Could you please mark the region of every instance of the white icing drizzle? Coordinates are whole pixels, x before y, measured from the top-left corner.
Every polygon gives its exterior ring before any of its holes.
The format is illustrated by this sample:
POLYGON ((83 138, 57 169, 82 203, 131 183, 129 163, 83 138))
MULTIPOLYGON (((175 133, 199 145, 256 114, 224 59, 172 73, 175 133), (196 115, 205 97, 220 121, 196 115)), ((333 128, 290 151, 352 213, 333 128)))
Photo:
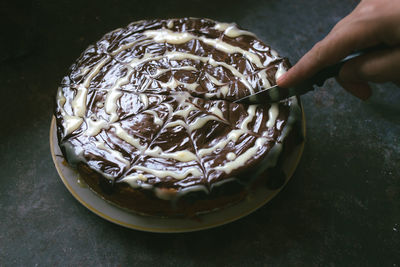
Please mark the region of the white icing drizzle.
POLYGON ((86 110, 86 101, 87 97, 88 89, 82 85, 81 84, 78 88, 77 93, 75 97, 72 101, 71 105, 75 116, 80 117, 84 117, 86 110))
MULTIPOLYGON (((201 38, 187 32, 174 32, 168 29, 162 29, 160 30, 146 30, 143 34, 148 37, 153 38, 154 41, 159 42, 166 42, 172 44, 180 44, 185 43, 191 40, 196 39, 201 41, 216 48, 216 49, 229 54, 235 53, 239 53, 245 56, 248 60, 254 64, 259 67, 263 67, 259 57, 255 54, 241 48, 237 46, 233 46, 225 42, 220 39, 212 39, 201 36, 201 38)), ((235 25, 230 25, 225 31, 226 36, 235 37, 248 32, 244 31, 238 30, 235 25)))
POLYGON ((194 105, 190 103, 186 102, 180 105, 185 108, 175 111, 173 115, 181 116, 182 117, 186 119, 188 115, 189 115, 191 111, 198 110, 198 108, 194 105))
POLYGON ((81 123, 82 125, 83 119, 80 117, 76 116, 64 115, 64 120, 63 124, 64 128, 64 134, 65 136, 71 133, 80 127, 81 123))
POLYGON ((258 105, 249 105, 247 112, 249 114, 242 122, 240 128, 243 130, 248 131, 247 124, 252 121, 254 117, 257 106, 258 105))
POLYGON ((233 152, 229 152, 226 156, 227 159, 231 161, 232 161, 236 158, 236 154, 233 152))
POLYGON ((195 82, 196 83, 187 83, 179 82, 179 81, 177 82, 184 86, 184 88, 188 89, 190 91, 196 91, 197 87, 198 89, 199 84, 195 82))
POLYGON ((143 108, 146 109, 148 108, 149 102, 147 95, 143 93, 142 93, 138 96, 140 96, 140 99, 144 106, 143 108))
POLYGON ((148 147, 145 145, 141 145, 140 140, 141 139, 136 138, 131 135, 130 135, 121 127, 119 123, 115 123, 111 125, 115 130, 116 135, 123 140, 135 147, 140 151, 142 152, 148 147))
POLYGON ((155 73, 152 73, 150 76, 150 77, 155 78, 161 75, 162 74, 166 73, 167 72, 172 70, 169 68, 165 69, 157 68, 155 73))
POLYGON ((207 77, 207 79, 209 79, 213 84, 218 85, 223 85, 226 83, 221 82, 217 79, 208 73, 207 74, 206 72, 205 77, 207 77))
POLYGON ((158 146, 157 146, 152 149, 148 149, 144 152, 146 155, 160 158, 164 158, 168 159, 171 158, 181 162, 197 161, 198 160, 197 156, 193 153, 187 150, 183 150, 170 153, 162 151, 162 149, 158 146))
POLYGON ((209 45, 211 45, 216 48, 216 49, 229 54, 235 53, 239 53, 245 56, 248 60, 254 64, 259 67, 263 67, 263 65, 261 62, 259 57, 255 54, 236 46, 233 46, 219 39, 210 39, 202 37, 200 37, 196 39, 198 39, 209 45))
POLYGON ((219 88, 219 89, 221 93, 223 96, 223 97, 227 97, 225 96, 227 95, 229 91, 229 86, 227 85, 225 85, 219 88))
POLYGON ((123 157, 121 153, 115 150, 111 149, 107 147, 106 147, 104 143, 99 141, 94 141, 94 143, 96 146, 96 147, 109 153, 117 160, 124 164, 127 167, 125 168, 129 168, 130 166, 130 162, 123 157))
POLYGON ((84 133, 88 136, 94 136, 100 133, 102 129, 108 128, 109 123, 106 121, 102 119, 97 119, 97 118, 94 120, 90 117, 86 119, 87 129, 84 133))
POLYGON ((175 120, 170 122, 169 122, 166 124, 165 124, 164 128, 169 128, 177 126, 181 126, 185 128, 188 125, 182 120, 175 120))
POLYGON ((233 23, 216 23, 216 26, 215 24, 214 29, 221 31, 223 31, 226 36, 233 38, 237 37, 241 35, 249 35, 254 37, 256 36, 252 33, 248 31, 243 30, 239 30, 235 24, 233 23))
POLYGON ((220 141, 214 145, 208 148, 199 149, 197 154, 201 157, 208 155, 212 153, 218 149, 224 148, 229 142, 234 141, 236 144, 236 142, 241 135, 245 133, 246 132, 240 129, 236 129, 238 130, 233 130, 228 134, 227 138, 220 141))
POLYGON ((151 37, 154 41, 162 43, 162 42, 166 42, 170 44, 182 44, 187 42, 195 38, 192 34, 185 32, 174 32, 168 29, 162 29, 158 30, 148 30, 142 33, 147 37, 151 37))
POLYGON ((118 118, 117 112, 116 112, 118 108, 117 103, 118 99, 122 96, 123 93, 119 90, 117 89, 113 89, 115 90, 110 90, 107 95, 105 105, 105 110, 110 116, 109 120, 111 123, 117 121, 119 117, 118 118))
POLYGON ((268 111, 269 118, 266 124, 267 127, 270 128, 274 126, 277 118, 279 114, 279 107, 277 103, 272 103, 270 109, 268 111))
POLYGON ((174 22, 172 19, 168 21, 167 26, 170 30, 174 25, 174 22))
POLYGON ((163 120, 158 116, 157 112, 156 112, 153 110, 146 110, 142 113, 145 113, 153 115, 153 122, 156 124, 161 126, 163 124, 163 120))
POLYGON ((64 95, 61 87, 58 88, 58 89, 56 98, 58 107, 60 108, 61 115, 63 116, 64 121, 62 122, 64 129, 64 134, 65 136, 71 133, 79 128, 83 121, 82 117, 68 115, 66 111, 64 110, 64 106, 66 102, 66 99, 64 95))
POLYGON ((219 107, 214 106, 210 108, 210 112, 214 114, 220 118, 221 120, 223 117, 223 115, 221 109, 217 108, 219 107))
POLYGON ((238 29, 236 26, 237 25, 231 25, 224 31, 224 35, 228 36, 229 37, 234 38, 243 35, 249 35, 255 37, 255 34, 252 33, 248 31, 238 29))
POLYGON ((118 79, 114 85, 110 88, 107 94, 105 102, 105 111, 110 115, 109 119, 110 123, 117 121, 119 119, 117 114, 117 110, 118 108, 117 103, 118 99, 122 96, 123 93, 119 90, 122 86, 128 84, 129 82, 130 77, 134 69, 130 69, 127 74, 127 75, 123 77, 118 79))
POLYGON ((143 63, 150 60, 156 60, 161 59, 165 56, 155 56, 154 54, 150 53, 146 53, 140 58, 134 58, 129 64, 130 67, 134 68, 143 63))
POLYGON ((214 27, 214 29, 215 29, 219 31, 224 31, 233 24, 231 23, 216 23, 214 27))
POLYGON ((170 176, 180 180, 185 178, 189 175, 197 176, 197 177, 202 175, 202 173, 199 169, 195 167, 191 167, 186 169, 182 172, 178 172, 166 170, 160 170, 152 169, 142 166, 136 165, 131 168, 138 170, 148 173, 160 178, 164 178, 168 176, 170 176))
MULTIPOLYGON (((224 67, 231 71, 233 75, 237 77, 249 90, 252 95, 254 93, 254 89, 253 88, 248 81, 245 75, 244 75, 237 70, 233 67, 224 62, 218 62, 214 60, 211 58, 206 58, 208 59, 208 63, 213 66, 219 66, 219 65, 224 67)), ((203 61, 203 57, 201 60, 203 61)))
POLYGON ((218 166, 214 168, 215 170, 219 171, 223 171, 228 174, 232 172, 232 170, 242 166, 257 153, 258 150, 267 142, 267 138, 258 138, 256 141, 254 146, 248 149, 234 160, 226 163, 222 166, 218 166))
POLYGON ((129 184, 131 187, 136 188, 140 187, 140 185, 138 183, 139 180, 143 181, 147 181, 147 177, 145 175, 141 174, 132 174, 134 175, 129 175, 121 179, 121 182, 125 182, 129 184))
POLYGON ((195 82, 196 83, 187 83, 181 82, 177 80, 172 76, 168 82, 167 83, 159 82, 161 87, 164 88, 169 88, 173 90, 177 88, 180 85, 182 85, 187 89, 191 91, 195 91, 199 84, 195 82))
POLYGON ((267 71, 266 69, 261 71, 258 74, 258 75, 260 78, 263 84, 264 89, 265 88, 267 88, 271 87, 271 85, 267 77, 267 71))
POLYGON ((279 56, 277 52, 278 51, 273 50, 275 49, 270 49, 270 52, 273 57, 276 58, 279 56))
MULTIPOLYGON (((248 125, 248 123, 252 121, 254 118, 256 111, 257 105, 250 105, 247 111, 248 115, 247 117, 243 119, 241 125, 240 124, 239 129, 233 130, 228 134, 227 138, 220 141, 214 145, 208 148, 203 148, 198 151, 198 155, 201 157, 212 153, 218 149, 224 148, 228 143, 232 141, 236 143, 240 136, 248 132, 249 132, 248 125)), ((258 139, 266 139, 262 137, 258 139)))
POLYGON ((203 57, 195 55, 180 52, 172 51, 174 52, 169 52, 165 53, 165 55, 168 59, 173 60, 181 60, 188 59, 199 60, 205 63, 208 63, 213 66, 222 66, 227 69, 235 76, 252 92, 254 91, 252 87, 247 80, 247 78, 241 73, 233 67, 224 62, 220 62, 216 61, 210 57, 203 57))
MULTIPOLYGON (((182 91, 184 92, 179 92, 178 94, 174 94, 175 98, 179 105, 181 105, 186 102, 187 99, 191 96, 190 93, 186 92, 182 91)), ((186 103, 189 104, 189 102, 186 103)))
POLYGON ((125 50, 126 50, 134 46, 139 43, 142 45, 147 44, 151 42, 151 39, 147 40, 144 39, 146 38, 139 38, 133 42, 119 46, 118 49, 117 49, 110 54, 113 56, 114 56, 125 50))
POLYGON ((278 68, 275 75, 275 80, 278 80, 280 76, 284 74, 287 70, 284 68, 283 63, 282 61, 278 66, 278 68))
MULTIPOLYGON (((259 57, 255 54, 236 46, 233 46, 225 42, 220 39, 212 39, 201 36, 202 37, 198 37, 192 34, 185 32, 174 32, 168 29, 162 29, 160 30, 149 30, 144 32, 143 34, 148 37, 153 38, 154 41, 159 42, 166 42, 172 44, 180 44, 185 43, 191 40, 196 39, 201 41, 209 45, 211 45, 218 50, 230 54, 235 53, 239 53, 243 55, 250 61, 259 67, 263 67, 259 57)), ((231 26, 226 29, 226 31, 229 29, 232 35, 239 33, 239 30, 233 28, 236 26, 231 26)))
POLYGON ((201 117, 197 117, 196 120, 188 125, 188 128, 191 132, 204 126, 208 121, 213 120, 221 121, 222 120, 217 117, 212 115, 208 115, 201 117))
MULTIPOLYGON (((221 66, 227 69, 239 80, 246 86, 250 93, 254 93, 254 89, 248 81, 246 76, 241 73, 236 69, 232 66, 224 62, 220 62, 216 61, 210 57, 204 57, 196 55, 181 52, 173 51, 167 51, 164 55, 160 56, 156 56, 150 53, 146 53, 142 58, 132 60, 130 64, 129 63, 130 67, 134 68, 139 65, 151 60, 158 60, 164 58, 171 60, 182 60, 186 59, 199 60, 205 63, 208 63, 213 66, 221 66)), ((147 88, 144 86, 141 91, 143 91, 147 88)))
POLYGON ((89 72, 90 68, 86 66, 86 67, 80 69, 80 75, 83 76, 84 76, 89 72))
POLYGON ((183 67, 175 68, 171 68, 171 70, 186 70, 198 72, 199 70, 192 66, 181 66, 183 67))
POLYGON ((142 88, 138 88, 138 92, 142 92, 146 91, 148 87, 149 87, 152 82, 152 80, 146 77, 144 78, 146 78, 145 81, 141 87, 142 88))
MULTIPOLYGON (((64 95, 61 87, 59 87, 57 91, 57 103, 58 107, 60 107, 62 113, 65 113, 65 112, 63 108, 66 102, 66 99, 64 95)), ((61 114, 63 115, 65 114, 61 114)))
POLYGON ((173 108, 170 104, 166 103, 163 105, 166 106, 168 110, 168 117, 169 119, 172 115, 173 113, 173 108))
POLYGON ((110 57, 108 56, 107 56, 103 59, 93 67, 91 71, 84 81, 82 85, 83 87, 88 88, 92 79, 94 78, 94 76, 98 74, 103 66, 110 61, 110 57))

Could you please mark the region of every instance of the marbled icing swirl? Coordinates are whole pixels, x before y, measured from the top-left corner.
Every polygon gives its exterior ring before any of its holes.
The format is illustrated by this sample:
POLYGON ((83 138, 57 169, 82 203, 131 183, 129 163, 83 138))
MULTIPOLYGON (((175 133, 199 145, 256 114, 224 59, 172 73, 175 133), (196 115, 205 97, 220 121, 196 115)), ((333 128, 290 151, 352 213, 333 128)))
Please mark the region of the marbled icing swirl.
MULTIPOLYGON (((126 183, 135 188, 174 188, 182 191, 199 190, 209 190, 215 184, 244 172, 273 152, 279 154, 279 144, 283 141, 289 118, 297 102, 294 98, 278 104, 249 106, 233 103, 235 99, 274 85, 277 77, 286 71, 288 63, 273 50, 262 42, 252 33, 238 28, 235 24, 219 23, 205 19, 179 19, 139 21, 107 34, 95 44, 89 47, 71 67, 69 75, 65 76, 58 90, 56 112, 59 142, 69 163, 73 165, 82 162, 114 183, 126 183)), ((168 197, 159 193, 155 190, 157 196, 163 199, 168 197)))

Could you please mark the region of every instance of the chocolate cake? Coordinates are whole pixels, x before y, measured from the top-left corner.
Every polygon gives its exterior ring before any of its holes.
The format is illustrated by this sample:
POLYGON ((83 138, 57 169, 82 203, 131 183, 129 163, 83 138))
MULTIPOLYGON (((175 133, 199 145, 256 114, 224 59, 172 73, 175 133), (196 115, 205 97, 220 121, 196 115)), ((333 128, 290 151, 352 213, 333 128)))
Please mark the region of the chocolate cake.
POLYGON ((88 47, 71 67, 58 89, 55 113, 59 145, 68 164, 77 169, 90 188, 106 200, 121 207, 138 213, 161 216, 191 216, 198 213, 212 211, 243 200, 254 187, 263 186, 275 189, 283 185, 286 178, 280 164, 301 140, 301 107, 296 97, 278 103, 261 105, 249 105, 233 103, 237 99, 276 84, 276 79, 289 68, 289 62, 250 32, 240 29, 236 24, 220 23, 207 19, 183 18, 179 19, 138 21, 109 33, 96 43, 88 47))

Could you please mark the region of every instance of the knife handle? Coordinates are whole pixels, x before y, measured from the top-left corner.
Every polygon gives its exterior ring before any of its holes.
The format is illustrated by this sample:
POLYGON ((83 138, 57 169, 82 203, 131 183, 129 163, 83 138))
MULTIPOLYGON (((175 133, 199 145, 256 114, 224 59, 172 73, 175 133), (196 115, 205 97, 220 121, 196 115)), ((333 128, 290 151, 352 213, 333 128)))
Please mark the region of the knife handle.
POLYGON ((316 73, 310 80, 311 83, 319 86, 321 87, 328 78, 335 77, 339 75, 340 70, 344 64, 351 60, 355 58, 363 55, 367 53, 378 51, 387 48, 387 46, 383 44, 375 46, 360 50, 352 53, 337 63, 333 65, 327 67, 316 73))

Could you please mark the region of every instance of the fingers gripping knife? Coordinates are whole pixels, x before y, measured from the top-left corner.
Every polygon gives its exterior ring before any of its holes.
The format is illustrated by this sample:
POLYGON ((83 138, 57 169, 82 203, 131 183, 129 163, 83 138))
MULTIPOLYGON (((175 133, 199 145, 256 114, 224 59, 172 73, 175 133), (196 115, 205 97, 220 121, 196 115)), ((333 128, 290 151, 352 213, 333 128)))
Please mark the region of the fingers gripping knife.
POLYGON ((302 83, 294 87, 290 88, 283 88, 276 85, 266 89, 261 90, 255 93, 234 101, 235 103, 254 104, 263 104, 275 102, 279 102, 280 101, 296 95, 301 95, 313 90, 314 90, 314 85, 321 86, 323 85, 325 81, 329 78, 338 76, 340 70, 345 63, 355 58, 363 55, 367 53, 381 50, 385 48, 385 46, 381 45, 380 46, 376 46, 352 53, 345 58, 339 62, 333 65, 324 68, 302 83))

